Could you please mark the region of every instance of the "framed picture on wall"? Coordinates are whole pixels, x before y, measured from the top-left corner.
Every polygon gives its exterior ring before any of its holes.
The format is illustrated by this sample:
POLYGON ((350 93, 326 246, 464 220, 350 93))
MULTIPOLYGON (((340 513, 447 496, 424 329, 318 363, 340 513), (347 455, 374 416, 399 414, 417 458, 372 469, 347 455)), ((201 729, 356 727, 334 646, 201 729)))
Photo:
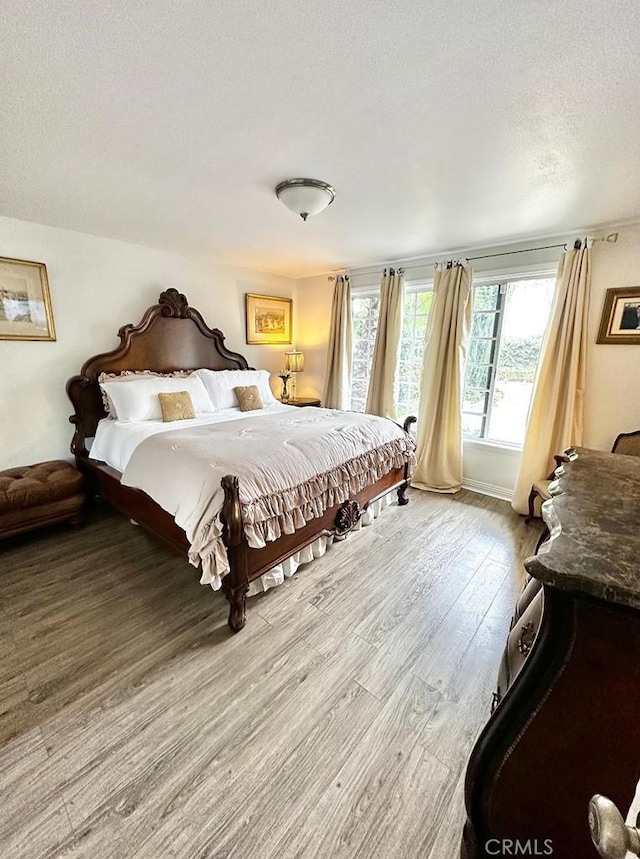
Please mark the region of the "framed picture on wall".
POLYGON ((45 264, 31 261, 0 257, 0 339, 11 340, 34 340, 55 341, 56 337, 45 264))
POLYGON ((251 344, 292 344, 292 299, 274 296, 269 296, 253 294, 246 294, 246 343, 251 344))
POLYGON ((609 288, 606 293, 601 323, 596 343, 621 344, 640 344, 640 287, 609 288))

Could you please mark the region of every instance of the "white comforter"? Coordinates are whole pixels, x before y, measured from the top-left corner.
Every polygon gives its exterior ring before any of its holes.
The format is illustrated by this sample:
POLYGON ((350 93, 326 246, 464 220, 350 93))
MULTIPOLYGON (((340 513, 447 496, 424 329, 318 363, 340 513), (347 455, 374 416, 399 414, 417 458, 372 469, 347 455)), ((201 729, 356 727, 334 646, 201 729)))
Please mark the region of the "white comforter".
POLYGON ((217 589, 229 568, 220 519, 224 496, 220 483, 222 476, 232 474, 238 477, 244 531, 250 546, 259 547, 285 533, 291 533, 332 506, 343 501, 390 470, 412 458, 413 445, 409 437, 393 422, 372 416, 315 408, 296 408, 273 405, 259 412, 217 415, 168 427, 153 421, 128 428, 116 421, 102 421, 90 456, 106 461, 123 472, 122 484, 143 490, 168 512, 185 531, 191 545, 190 560, 196 566, 202 563, 202 582, 217 589))
MULTIPOLYGON (((106 463, 122 473, 125 469, 136 447, 145 439, 155 434, 171 432, 197 426, 212 426, 216 424, 245 419, 253 416, 252 412, 241 412, 238 407, 218 410, 197 419, 168 423, 158 420, 124 422, 107 418, 101 420, 90 450, 89 457, 106 463)), ((268 414, 294 412, 294 407, 276 403, 264 407, 263 413, 268 414)))

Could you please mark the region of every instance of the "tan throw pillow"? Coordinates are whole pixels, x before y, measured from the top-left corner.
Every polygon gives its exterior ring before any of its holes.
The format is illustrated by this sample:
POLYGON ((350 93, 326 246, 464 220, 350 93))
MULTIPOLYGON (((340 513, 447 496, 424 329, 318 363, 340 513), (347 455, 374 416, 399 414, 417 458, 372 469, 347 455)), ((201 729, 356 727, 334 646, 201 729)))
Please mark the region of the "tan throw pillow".
POLYGON ((181 392, 158 393, 162 415, 162 420, 165 422, 192 419, 196 417, 191 397, 187 391, 179 391, 181 392))
POLYGON ((253 385, 242 387, 234 387, 234 391, 237 397, 240 409, 243 412, 254 410, 263 409, 263 404, 257 385, 253 385))

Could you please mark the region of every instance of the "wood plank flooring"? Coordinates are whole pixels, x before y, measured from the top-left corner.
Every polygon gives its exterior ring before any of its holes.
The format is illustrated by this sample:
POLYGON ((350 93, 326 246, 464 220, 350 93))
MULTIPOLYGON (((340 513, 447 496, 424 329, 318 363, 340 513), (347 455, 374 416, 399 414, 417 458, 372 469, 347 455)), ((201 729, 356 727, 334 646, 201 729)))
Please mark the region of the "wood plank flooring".
POLYGON ((449 859, 457 856, 463 816, 463 774, 470 748, 486 720, 510 613, 523 580, 522 559, 532 553, 541 529, 527 525, 505 503, 464 491, 453 497, 412 491, 408 508, 389 507, 374 525, 353 535, 276 590, 249 600, 247 628, 235 637, 227 631, 225 598, 198 584, 198 572, 113 512, 97 509, 82 532, 62 527, 0 543, 0 855, 9 859, 68 857, 135 859, 449 859))

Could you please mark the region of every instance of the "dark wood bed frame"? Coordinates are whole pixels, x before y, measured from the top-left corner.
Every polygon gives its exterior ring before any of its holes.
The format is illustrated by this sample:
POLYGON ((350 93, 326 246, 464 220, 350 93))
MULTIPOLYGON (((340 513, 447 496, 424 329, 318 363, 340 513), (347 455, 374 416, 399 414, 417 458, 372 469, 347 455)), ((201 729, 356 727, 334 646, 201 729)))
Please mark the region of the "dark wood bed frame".
MULTIPOLYGON (((94 437, 98 423, 106 415, 98 382, 99 373, 148 370, 162 373, 203 368, 214 370, 235 369, 251 369, 243 356, 226 349, 222 332, 206 325, 200 313, 189 305, 185 296, 173 288, 161 293, 157 304, 149 307, 138 325, 128 324, 119 329, 120 345, 112 351, 95 356, 86 361, 79 374, 68 381, 66 390, 75 410, 69 421, 76 426, 71 450, 92 494, 99 494, 102 498, 173 548, 186 553, 189 545, 185 532, 175 523, 174 519, 145 493, 122 485, 120 473, 103 462, 89 459, 86 441, 94 437)), ((409 463, 402 468, 394 469, 347 501, 326 510, 323 516, 311 521, 291 535, 285 535, 261 548, 251 548, 244 537, 237 476, 228 475, 223 478, 224 500, 222 512, 223 538, 229 557, 230 571, 222 580, 222 588, 230 606, 228 624, 234 632, 242 629, 246 621, 246 599, 250 583, 271 568, 322 536, 344 536, 354 527, 370 504, 393 490, 397 491, 399 505, 407 504, 406 491, 409 485, 409 463)), ((405 431, 416 418, 410 417, 405 422, 405 431)))

